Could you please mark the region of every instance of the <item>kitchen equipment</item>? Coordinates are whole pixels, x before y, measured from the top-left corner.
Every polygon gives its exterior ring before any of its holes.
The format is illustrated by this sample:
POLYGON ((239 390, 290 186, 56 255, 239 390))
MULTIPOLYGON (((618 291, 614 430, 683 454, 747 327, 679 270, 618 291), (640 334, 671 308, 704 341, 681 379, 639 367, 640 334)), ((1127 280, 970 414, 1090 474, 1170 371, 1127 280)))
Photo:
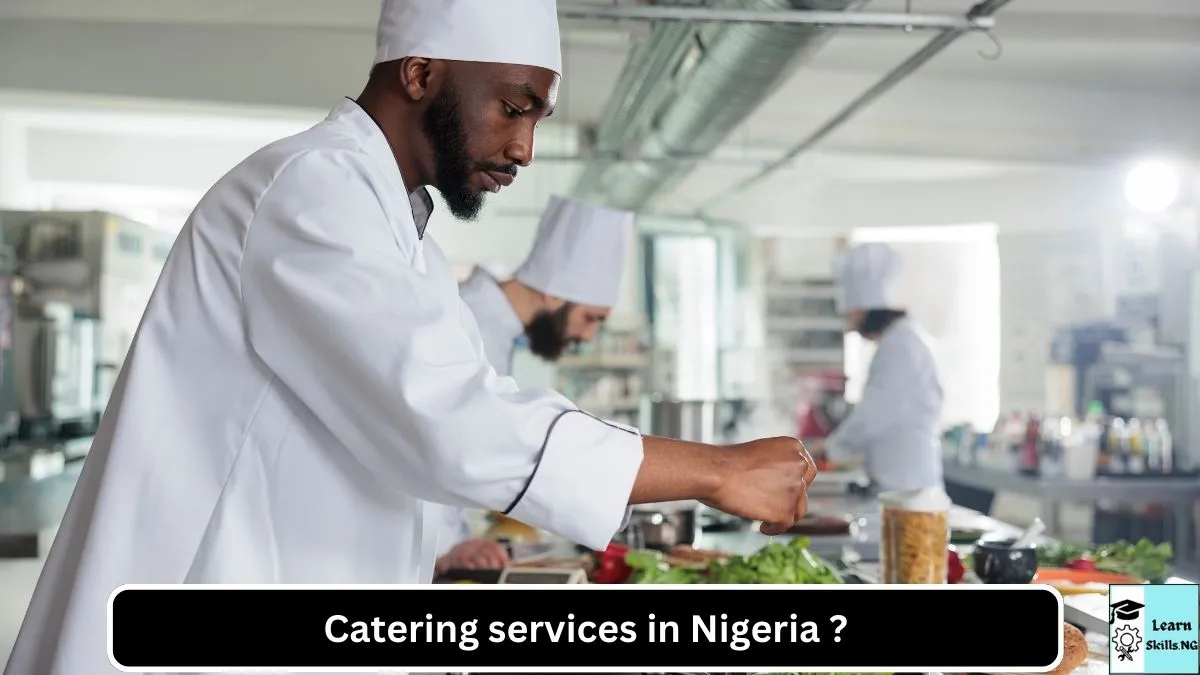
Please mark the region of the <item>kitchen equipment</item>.
POLYGON ((682 501, 640 505, 632 507, 628 528, 618 534, 617 542, 635 549, 652 549, 664 551, 670 551, 672 547, 683 544, 689 546, 698 540, 700 533, 700 515, 701 505, 694 501, 682 501))
POLYGON ((167 235, 148 226, 116 215, 98 212, 58 212, 0 211, 0 240, 13 249, 17 271, 25 287, 18 304, 18 316, 41 319, 48 305, 67 305, 76 317, 96 322, 94 330, 97 334, 94 373, 97 396, 103 408, 123 362, 170 248, 167 235))
POLYGON ((840 371, 812 371, 800 374, 797 414, 800 439, 805 442, 827 438, 831 435, 849 412, 851 407, 845 398, 846 375, 840 371))
POLYGON ((1030 525, 1015 541, 1011 547, 1015 549, 1022 549, 1032 547, 1035 543, 1037 539, 1045 530, 1045 524, 1040 518, 1036 517, 1030 525))
POLYGON ((49 303, 43 309, 43 316, 18 316, 15 323, 16 375, 20 412, 20 436, 28 438, 77 438, 89 435, 93 432, 103 407, 97 387, 98 326, 96 321, 76 316, 69 305, 58 303, 49 303))
POLYGON ((743 420, 749 409, 744 400, 681 400, 656 392, 643 398, 640 417, 648 434, 668 438, 712 444, 731 443, 738 423, 743 420))
POLYGON ((1030 583, 1038 572, 1038 560, 1035 546, 1013 547, 1018 541, 1014 538, 996 538, 984 536, 975 546, 972 552, 975 573, 985 584, 1021 584, 1030 583))
POLYGON ((16 314, 14 280, 15 261, 12 250, 8 247, 0 246, 0 448, 6 447, 17 435, 19 429, 20 411, 14 353, 15 341, 15 320, 16 314))
POLYGON ((796 522, 785 533, 789 535, 806 536, 848 536, 857 530, 857 519, 851 516, 838 516, 815 514, 809 513, 803 518, 796 522))
POLYGON ((510 567, 503 570, 497 583, 503 584, 588 584, 586 571, 578 568, 564 569, 554 569, 510 567))

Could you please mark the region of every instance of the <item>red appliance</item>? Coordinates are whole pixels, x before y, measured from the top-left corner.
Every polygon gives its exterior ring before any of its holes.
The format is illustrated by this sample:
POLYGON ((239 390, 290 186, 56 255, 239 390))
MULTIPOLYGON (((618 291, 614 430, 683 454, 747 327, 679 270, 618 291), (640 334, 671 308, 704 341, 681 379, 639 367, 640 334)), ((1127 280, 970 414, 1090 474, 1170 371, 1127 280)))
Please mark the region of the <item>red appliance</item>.
POLYGON ((837 427, 847 414, 849 407, 845 399, 846 376, 840 371, 810 371, 800 375, 797 414, 799 431, 798 436, 803 441, 808 441, 827 438, 837 427))

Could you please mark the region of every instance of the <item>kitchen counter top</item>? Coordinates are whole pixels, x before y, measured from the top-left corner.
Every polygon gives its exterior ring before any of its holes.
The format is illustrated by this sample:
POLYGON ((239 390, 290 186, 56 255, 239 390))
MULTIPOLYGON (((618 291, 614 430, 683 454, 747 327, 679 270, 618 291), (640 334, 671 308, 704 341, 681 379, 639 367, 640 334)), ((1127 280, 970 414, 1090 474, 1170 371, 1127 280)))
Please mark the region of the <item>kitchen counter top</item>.
POLYGON ((1169 507, 1173 528, 1171 542, 1182 562, 1189 564, 1197 562, 1200 532, 1196 531, 1197 507, 1200 503, 1200 477, 1098 477, 1085 481, 1056 476, 1036 477, 982 465, 968 465, 951 458, 942 460, 945 482, 993 492, 1008 492, 1037 497, 1042 503, 1042 518, 1051 534, 1060 532, 1060 507, 1063 502, 1090 503, 1112 502, 1135 505, 1157 504, 1169 507))

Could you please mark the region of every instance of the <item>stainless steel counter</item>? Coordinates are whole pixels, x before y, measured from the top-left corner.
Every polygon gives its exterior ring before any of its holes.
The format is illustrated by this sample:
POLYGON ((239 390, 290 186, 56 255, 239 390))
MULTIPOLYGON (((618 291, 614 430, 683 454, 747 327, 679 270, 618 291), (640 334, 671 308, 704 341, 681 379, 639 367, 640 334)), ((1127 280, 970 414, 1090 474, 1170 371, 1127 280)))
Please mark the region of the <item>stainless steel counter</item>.
POLYGON ((945 481, 989 491, 1017 493, 1035 497, 1041 500, 1043 520, 1049 533, 1060 533, 1060 506, 1065 502, 1071 502, 1095 504, 1106 501, 1137 505, 1156 504, 1169 505, 1172 515, 1173 532, 1172 543, 1183 562, 1191 563, 1197 560, 1195 524, 1197 520, 1196 510, 1200 502, 1200 480, 1193 478, 1112 478, 1100 477, 1087 481, 1072 480, 1064 477, 1030 477, 1011 472, 979 466, 966 466, 954 460, 945 460, 943 464, 945 481))

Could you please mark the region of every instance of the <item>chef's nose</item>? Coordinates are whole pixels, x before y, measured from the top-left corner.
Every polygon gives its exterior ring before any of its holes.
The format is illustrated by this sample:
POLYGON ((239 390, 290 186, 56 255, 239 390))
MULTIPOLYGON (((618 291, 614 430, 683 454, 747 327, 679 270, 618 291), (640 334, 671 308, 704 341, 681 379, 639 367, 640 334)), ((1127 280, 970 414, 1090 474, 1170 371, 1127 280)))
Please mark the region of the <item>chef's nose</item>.
POLYGON ((529 166, 533 160, 534 131, 531 125, 530 127, 519 132, 510 142, 506 147, 505 152, 506 159, 520 166, 524 167, 529 166))

